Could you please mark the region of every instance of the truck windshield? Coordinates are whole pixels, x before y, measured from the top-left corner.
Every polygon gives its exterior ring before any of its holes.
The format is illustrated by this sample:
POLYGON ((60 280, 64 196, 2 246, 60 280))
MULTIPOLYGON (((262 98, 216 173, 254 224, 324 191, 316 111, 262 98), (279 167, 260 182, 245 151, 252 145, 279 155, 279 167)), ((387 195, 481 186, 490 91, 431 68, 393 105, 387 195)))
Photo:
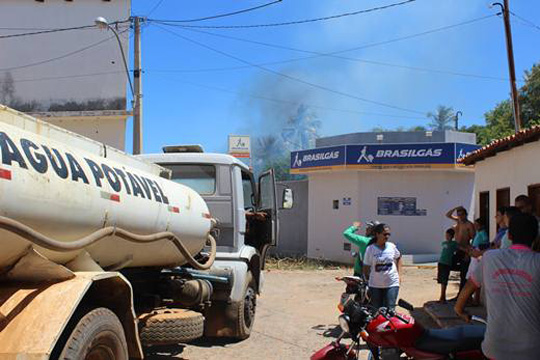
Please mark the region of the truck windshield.
POLYGON ((189 187, 202 195, 211 195, 215 193, 216 187, 216 169, 214 165, 177 164, 160 164, 172 171, 172 176, 171 180, 189 187))

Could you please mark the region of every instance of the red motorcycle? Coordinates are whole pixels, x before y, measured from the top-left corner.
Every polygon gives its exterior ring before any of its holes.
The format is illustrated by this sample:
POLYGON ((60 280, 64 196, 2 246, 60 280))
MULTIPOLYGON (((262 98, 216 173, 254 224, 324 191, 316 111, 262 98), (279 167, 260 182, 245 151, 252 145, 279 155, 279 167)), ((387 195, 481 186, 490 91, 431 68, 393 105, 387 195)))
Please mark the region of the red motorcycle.
POLYGON ((345 291, 341 294, 340 301, 338 305, 339 312, 344 312, 345 305, 349 300, 353 300, 361 304, 365 304, 369 303, 369 299, 367 293, 368 286, 366 281, 363 277, 353 276, 346 276, 342 277, 336 277, 335 280, 344 282, 346 286, 345 291))
MULTIPOLYGON (((481 350, 481 343, 484 337, 485 325, 466 325, 443 329, 425 329, 411 317, 385 308, 376 309, 370 306, 351 300, 345 305, 343 313, 338 319, 343 332, 339 338, 312 355, 311 360, 348 360, 359 359, 362 347, 360 342, 364 341, 370 354, 368 359, 381 360, 391 360, 406 359, 429 360, 445 360, 449 359, 462 360, 486 359, 481 350), (351 337, 353 344, 349 345, 342 344, 341 341, 347 332, 351 337)), ((412 312, 413 306, 400 299, 398 305, 412 312)), ((472 319, 478 321, 484 321, 478 318, 472 319)))

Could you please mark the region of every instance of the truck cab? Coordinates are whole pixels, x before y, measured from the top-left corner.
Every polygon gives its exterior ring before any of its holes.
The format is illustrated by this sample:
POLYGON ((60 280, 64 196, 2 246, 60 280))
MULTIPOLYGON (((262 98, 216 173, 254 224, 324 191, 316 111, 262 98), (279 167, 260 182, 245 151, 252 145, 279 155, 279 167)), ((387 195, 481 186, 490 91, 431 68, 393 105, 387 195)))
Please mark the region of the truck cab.
POLYGON ((213 233, 218 245, 216 259, 212 268, 207 271, 192 271, 192 277, 208 280, 212 283, 214 291, 211 300, 211 306, 206 310, 205 335, 212 337, 227 337, 241 339, 249 337, 255 318, 257 294, 261 293, 264 281, 263 274, 265 259, 269 247, 276 245, 279 233, 278 210, 292 208, 293 198, 291 189, 282 189, 278 197, 273 170, 266 171, 256 179, 249 167, 236 158, 226 154, 204 153, 201 146, 165 146, 163 154, 153 154, 139 155, 143 160, 160 165, 170 171, 170 179, 187 186, 198 192, 206 202, 213 218, 218 221, 213 233))

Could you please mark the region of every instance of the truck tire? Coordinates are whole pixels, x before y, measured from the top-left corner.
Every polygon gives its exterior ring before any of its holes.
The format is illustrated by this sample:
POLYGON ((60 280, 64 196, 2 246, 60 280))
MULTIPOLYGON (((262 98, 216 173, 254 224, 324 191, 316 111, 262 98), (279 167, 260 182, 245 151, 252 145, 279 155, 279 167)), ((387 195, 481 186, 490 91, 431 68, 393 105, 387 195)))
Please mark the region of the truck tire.
POLYGON ((254 324, 256 311, 256 295, 255 282, 251 272, 248 272, 246 278, 243 294, 244 294, 242 301, 236 304, 237 308, 237 336, 234 337, 241 340, 247 339, 250 335, 254 324))
POLYGON ((60 360, 82 360, 86 359, 97 360, 128 360, 128 348, 124 330, 117 316, 110 310, 106 308, 97 308, 82 316, 69 336, 59 357, 60 360))
POLYGON ((194 311, 181 309, 164 309, 141 315, 139 319, 142 325, 140 336, 142 342, 144 346, 161 345, 171 345, 188 342, 194 340, 203 336, 204 328, 204 319, 203 315, 194 311))

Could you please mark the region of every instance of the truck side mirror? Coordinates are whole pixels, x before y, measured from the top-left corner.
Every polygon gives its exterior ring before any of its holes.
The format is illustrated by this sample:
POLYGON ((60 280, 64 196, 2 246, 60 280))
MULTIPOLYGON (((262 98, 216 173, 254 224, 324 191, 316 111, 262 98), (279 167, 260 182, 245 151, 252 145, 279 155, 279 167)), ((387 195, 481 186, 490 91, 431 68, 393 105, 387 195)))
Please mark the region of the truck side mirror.
POLYGON ((283 190, 282 203, 282 209, 290 209, 293 207, 294 203, 294 197, 292 189, 288 188, 287 188, 283 190))

